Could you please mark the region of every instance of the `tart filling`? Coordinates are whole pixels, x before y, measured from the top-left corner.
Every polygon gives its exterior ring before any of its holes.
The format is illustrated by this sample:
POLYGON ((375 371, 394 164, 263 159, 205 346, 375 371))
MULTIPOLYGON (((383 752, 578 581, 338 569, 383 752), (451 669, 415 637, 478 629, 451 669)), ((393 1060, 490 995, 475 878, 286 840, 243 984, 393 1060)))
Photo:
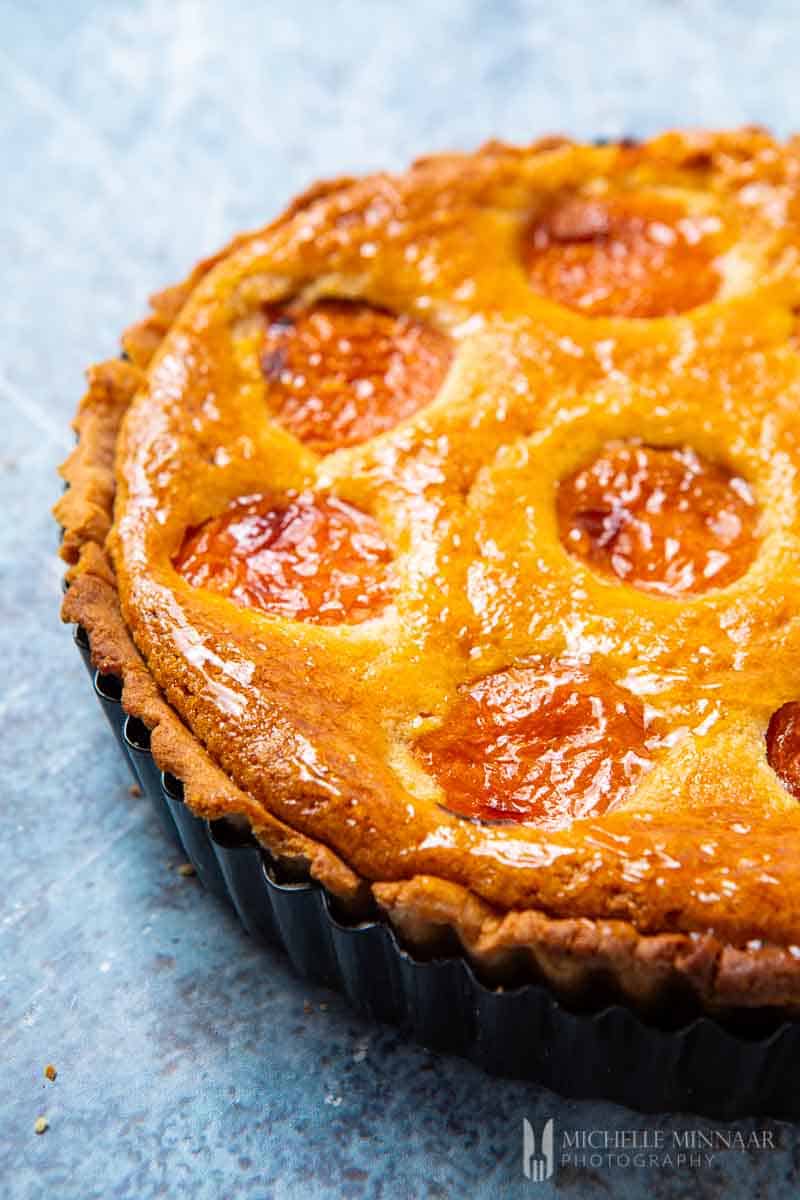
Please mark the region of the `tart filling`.
POLYGON ((124 704, 151 728, 157 761, 185 782, 188 804, 204 815, 242 814, 272 852, 302 860, 333 891, 352 900, 369 892, 413 942, 452 925, 472 957, 493 971, 520 949, 567 991, 600 970, 641 1001, 682 979, 709 1006, 768 1004, 800 1009, 800 877, 793 848, 800 826, 797 715, 800 648, 800 359, 792 338, 800 292, 796 261, 799 149, 751 129, 732 134, 667 135, 641 146, 586 147, 558 140, 424 160, 404 175, 320 186, 274 224, 237 242, 154 302, 153 314, 124 338, 130 361, 96 367, 77 421, 82 440, 63 470, 72 487, 58 506, 72 578, 63 614, 88 628, 97 665, 125 677, 124 704))

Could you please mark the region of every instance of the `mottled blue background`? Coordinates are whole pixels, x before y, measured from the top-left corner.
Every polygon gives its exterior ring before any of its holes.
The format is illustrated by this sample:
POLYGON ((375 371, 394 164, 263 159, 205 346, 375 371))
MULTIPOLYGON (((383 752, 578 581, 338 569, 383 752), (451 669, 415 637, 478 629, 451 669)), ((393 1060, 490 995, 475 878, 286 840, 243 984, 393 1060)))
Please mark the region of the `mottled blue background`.
POLYGON ((134 799, 73 647, 56 619, 60 573, 48 508, 58 491, 53 468, 69 446, 67 428, 88 362, 116 353, 118 331, 142 311, 148 292, 173 280, 239 228, 261 223, 314 177, 402 164, 422 150, 472 146, 491 135, 523 139, 554 129, 581 135, 644 134, 668 124, 764 122, 785 133, 794 125, 800 38, 800 7, 795 3, 532 3, 424 0, 274 4, 182 0, 121 3, 0 1, 0 479, 2 483, 0 626, 4 659, 0 698, 3 826, 0 921, 0 1196, 3 1200, 173 1196, 208 1198, 592 1196, 793 1196, 800 1185, 800 1130, 772 1122, 778 1151, 750 1156, 727 1154, 703 1171, 562 1170, 547 1186, 527 1183, 520 1171, 521 1119, 554 1116, 562 1126, 667 1129, 698 1123, 687 1117, 642 1118, 610 1105, 563 1101, 532 1086, 505 1083, 407 1044, 402 1035, 354 1019, 341 999, 296 980, 280 955, 255 948, 195 880, 180 877, 144 802, 134 799), (51 1121, 44 1137, 32 1132, 39 1113, 51 1121), (42 1078, 48 1060, 59 1068, 54 1085, 42 1078))

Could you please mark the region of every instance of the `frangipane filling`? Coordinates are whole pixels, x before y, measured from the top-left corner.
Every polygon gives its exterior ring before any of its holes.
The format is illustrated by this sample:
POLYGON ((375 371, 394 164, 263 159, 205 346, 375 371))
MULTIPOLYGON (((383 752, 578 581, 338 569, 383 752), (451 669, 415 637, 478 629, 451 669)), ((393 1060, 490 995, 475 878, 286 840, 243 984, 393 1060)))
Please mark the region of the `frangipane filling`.
MULTIPOLYGON (((443 789, 445 807, 454 814, 478 820, 530 822, 551 829, 605 810, 623 800, 653 763, 653 739, 643 703, 591 663, 533 657, 462 686, 441 725, 418 740, 415 752, 443 789)), ((596 458, 561 481, 555 497, 559 530, 564 548, 603 576, 664 597, 687 597, 730 583, 746 571, 757 551, 757 507, 747 481, 685 447, 659 447, 621 441, 607 444, 596 458)), ((450 340, 428 326, 357 301, 324 300, 305 306, 296 303, 268 309, 262 360, 268 403, 275 419, 319 454, 355 445, 390 429, 434 399, 452 359, 450 340)), ((304 493, 279 499, 264 495, 244 497, 187 534, 173 565, 190 584, 223 594, 240 605, 286 618, 326 625, 359 623, 379 614, 393 598, 392 553, 373 518, 338 498, 304 493)), ((561 302, 591 313, 647 317, 682 311, 712 297, 719 283, 711 255, 712 230, 661 198, 639 196, 600 200, 563 196, 527 231, 526 260, 533 285, 561 302)), ((800 795, 800 752, 792 751, 794 722, 781 710, 770 725, 769 759, 788 788, 800 795)))

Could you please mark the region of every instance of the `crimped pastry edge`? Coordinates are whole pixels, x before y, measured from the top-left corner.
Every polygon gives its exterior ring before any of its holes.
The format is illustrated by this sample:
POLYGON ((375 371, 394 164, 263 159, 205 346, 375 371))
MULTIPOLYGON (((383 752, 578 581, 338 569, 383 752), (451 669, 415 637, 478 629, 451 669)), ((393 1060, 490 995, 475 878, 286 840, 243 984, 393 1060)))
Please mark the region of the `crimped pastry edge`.
MULTIPOLYGON (((243 234, 215 255, 199 263, 183 283, 152 296, 150 314, 123 333, 125 360, 110 360, 89 369, 89 386, 73 423, 79 442, 60 470, 68 488, 53 510, 64 532, 61 553, 69 566, 61 619, 81 625, 88 635, 94 667, 123 681, 123 709, 143 722, 151 732, 151 751, 158 766, 183 782, 185 804, 197 815, 210 820, 237 815, 246 819, 258 841, 276 858, 302 868, 356 915, 367 912, 373 900, 410 947, 428 953, 452 930, 469 959, 487 979, 502 982, 512 971, 517 978, 521 960, 533 977, 544 978, 560 997, 587 995, 596 980, 609 981, 633 1005, 647 1009, 663 1007, 678 991, 691 994, 703 1009, 713 1012, 767 1007, 790 1013, 800 1012, 800 956, 794 948, 755 943, 744 949, 723 943, 712 934, 641 933, 630 921, 555 917, 537 909, 500 911, 463 886, 428 874, 391 882, 361 879, 334 851, 272 816, 215 764, 200 742, 164 700, 122 617, 113 569, 104 544, 112 524, 115 485, 114 450, 122 416, 144 378, 145 368, 200 278, 248 238, 243 234)), ((291 204, 274 226, 352 181, 343 179, 316 184, 291 204)), ((544 138, 533 149, 549 150, 565 140, 544 138)), ((497 154, 508 149, 492 142, 480 153, 497 154)), ((428 169, 435 159, 425 158, 419 164, 428 169)))

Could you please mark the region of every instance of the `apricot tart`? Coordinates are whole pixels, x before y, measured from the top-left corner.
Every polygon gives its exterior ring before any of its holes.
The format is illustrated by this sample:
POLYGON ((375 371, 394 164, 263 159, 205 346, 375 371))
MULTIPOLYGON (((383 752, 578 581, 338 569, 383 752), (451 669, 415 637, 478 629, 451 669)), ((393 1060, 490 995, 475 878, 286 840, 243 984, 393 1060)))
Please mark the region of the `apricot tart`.
POLYGON ((185 802, 197 816, 243 821, 275 860, 300 865, 355 915, 376 905, 408 945, 426 951, 454 932, 465 955, 494 981, 521 970, 571 996, 603 979, 640 1006, 681 990, 707 1010, 800 1008, 800 651, 800 144, 751 129, 730 133, 668 133, 644 144, 585 146, 554 137, 520 149, 492 143, 474 154, 427 157, 405 172, 315 186, 274 223, 234 241, 152 302, 152 313, 123 336, 124 358, 94 366, 75 423, 80 440, 62 470, 69 487, 56 507, 70 579, 62 616, 87 630, 95 667, 124 681, 123 706, 149 729, 155 762, 183 783, 185 802))

